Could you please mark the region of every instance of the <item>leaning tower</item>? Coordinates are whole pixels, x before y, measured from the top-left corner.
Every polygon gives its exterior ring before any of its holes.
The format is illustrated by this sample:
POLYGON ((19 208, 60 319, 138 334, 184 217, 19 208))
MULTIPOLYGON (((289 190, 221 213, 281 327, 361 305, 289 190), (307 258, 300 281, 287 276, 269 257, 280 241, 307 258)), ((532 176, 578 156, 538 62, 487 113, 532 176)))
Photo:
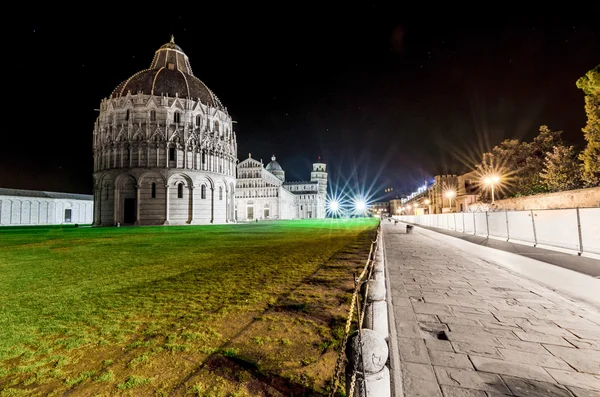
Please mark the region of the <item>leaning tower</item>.
POLYGON ((311 175, 311 181, 318 182, 318 190, 319 190, 317 206, 317 218, 325 218, 326 211, 325 213, 327 190, 327 183, 328 175, 326 169, 326 164, 321 161, 320 156, 317 162, 313 164, 311 175))
POLYGON ((226 109, 213 92, 193 74, 188 57, 172 38, 170 42, 163 45, 155 53, 149 68, 138 72, 118 85, 109 97, 102 100, 93 133, 94 171, 94 225, 137 224, 145 225, 225 223, 234 221, 237 144, 231 118, 226 109))

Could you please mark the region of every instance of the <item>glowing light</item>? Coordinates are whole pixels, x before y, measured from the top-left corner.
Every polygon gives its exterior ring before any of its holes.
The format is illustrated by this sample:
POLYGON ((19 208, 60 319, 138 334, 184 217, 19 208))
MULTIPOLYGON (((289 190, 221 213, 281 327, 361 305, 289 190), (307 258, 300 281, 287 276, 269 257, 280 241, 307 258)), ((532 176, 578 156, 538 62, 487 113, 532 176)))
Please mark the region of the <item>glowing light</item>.
POLYGON ((495 193, 494 191, 495 185, 499 184, 501 178, 497 175, 491 175, 484 178, 484 184, 490 186, 491 188, 492 203, 494 203, 495 199, 495 193))
POLYGON ((357 211, 364 211, 366 208, 366 204, 363 200, 359 200, 355 202, 355 207, 357 211))
POLYGON ((328 209, 332 212, 337 212, 340 208, 339 202, 337 200, 333 200, 328 203, 328 209))
POLYGON ((451 198, 455 197, 456 193, 454 190, 448 190, 447 192, 446 190, 445 196, 450 199, 453 199, 451 198))
POLYGON ((426 199, 425 202, 426 205, 429 205, 430 204, 430 200, 428 199, 426 199))

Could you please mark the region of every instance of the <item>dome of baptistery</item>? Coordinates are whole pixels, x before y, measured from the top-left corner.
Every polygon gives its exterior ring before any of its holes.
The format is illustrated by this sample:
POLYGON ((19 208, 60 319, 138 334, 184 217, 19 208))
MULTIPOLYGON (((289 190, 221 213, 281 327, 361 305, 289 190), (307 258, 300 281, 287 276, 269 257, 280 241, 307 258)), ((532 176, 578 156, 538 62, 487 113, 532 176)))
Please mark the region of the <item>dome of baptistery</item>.
POLYGON ((194 76, 187 56, 179 46, 174 43, 174 39, 169 43, 165 44, 157 50, 149 69, 140 71, 118 85, 112 93, 111 98, 115 98, 123 96, 129 92, 134 93, 143 93, 149 95, 164 95, 174 97, 197 99, 203 103, 219 108, 223 108, 222 104, 214 94, 201 80, 194 76))
POLYGON ((132 224, 136 225, 225 223, 235 221, 235 192, 237 153, 237 143, 232 120, 226 109, 214 93, 193 74, 189 58, 172 38, 156 51, 149 68, 136 73, 117 86, 108 98, 102 99, 93 134, 94 170, 94 226, 132 224))

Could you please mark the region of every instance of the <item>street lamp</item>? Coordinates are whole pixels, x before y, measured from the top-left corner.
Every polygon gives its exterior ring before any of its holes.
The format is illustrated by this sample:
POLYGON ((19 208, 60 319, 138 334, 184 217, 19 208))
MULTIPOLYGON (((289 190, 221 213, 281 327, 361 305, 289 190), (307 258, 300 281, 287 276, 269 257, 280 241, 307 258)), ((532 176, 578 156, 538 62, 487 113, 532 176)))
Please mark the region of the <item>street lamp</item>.
POLYGON ((430 200, 428 199, 426 199, 425 202, 426 205, 429 205, 430 204, 430 200))
POLYGON ((487 177, 484 179, 484 183, 487 185, 491 186, 492 202, 493 203, 494 203, 495 197, 494 189, 495 185, 499 183, 500 181, 500 177, 496 175, 492 175, 492 176, 487 177))
POLYGON ((449 199, 449 203, 451 211, 452 213, 452 198, 455 197, 456 193, 454 190, 447 190, 445 194, 448 199, 449 199))

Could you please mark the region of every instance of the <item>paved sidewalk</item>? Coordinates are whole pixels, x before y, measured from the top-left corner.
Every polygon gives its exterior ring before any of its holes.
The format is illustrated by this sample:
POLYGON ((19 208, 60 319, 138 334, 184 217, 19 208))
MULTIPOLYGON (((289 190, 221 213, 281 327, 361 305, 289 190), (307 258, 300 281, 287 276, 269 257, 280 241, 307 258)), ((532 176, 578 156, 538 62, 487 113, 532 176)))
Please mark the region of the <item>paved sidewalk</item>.
POLYGON ((598 260, 589 257, 579 256, 574 253, 566 253, 548 249, 521 244, 475 235, 444 229, 419 225, 418 227, 423 228, 465 240, 477 244, 513 253, 572 270, 598 278, 600 278, 600 268, 598 260))
POLYGON ((547 288, 487 261, 478 258, 443 241, 435 239, 433 232, 416 229, 408 235, 404 224, 395 225, 383 222, 382 226, 388 279, 390 284, 393 318, 391 348, 399 351, 400 369, 392 368, 392 376, 402 376, 402 387, 405 397, 493 397, 506 396, 557 397, 600 397, 600 311, 586 304, 574 302, 547 288))

